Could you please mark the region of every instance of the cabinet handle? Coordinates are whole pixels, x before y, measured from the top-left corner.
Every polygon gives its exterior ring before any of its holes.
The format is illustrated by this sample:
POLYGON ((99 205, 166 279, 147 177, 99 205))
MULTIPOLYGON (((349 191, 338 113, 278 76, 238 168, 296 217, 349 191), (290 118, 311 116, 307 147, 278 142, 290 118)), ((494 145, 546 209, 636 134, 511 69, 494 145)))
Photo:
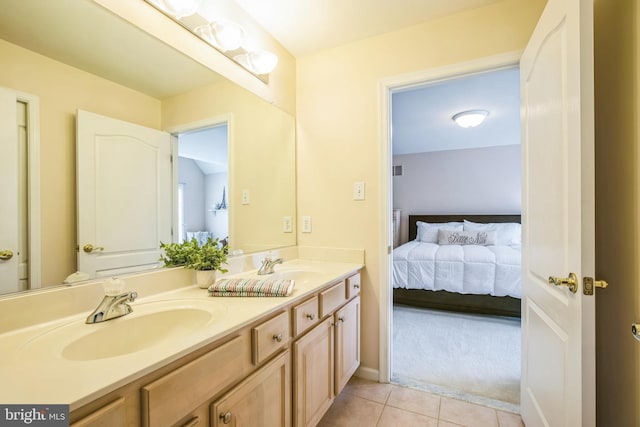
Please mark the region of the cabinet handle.
POLYGON ((183 423, 182 427, 192 427, 197 425, 198 423, 199 425, 199 417, 196 416, 188 421, 184 424, 183 423))
POLYGON ((281 342, 283 338, 283 337, 282 333, 278 334, 274 334, 272 338, 274 341, 281 342))
POLYGON ((352 286, 356 289, 359 289, 360 288, 360 284, 357 283, 352 286))
POLYGON ((339 321, 344 323, 345 319, 344 321, 344 316, 343 318, 342 316, 338 318, 339 321))
POLYGON ((315 320, 315 315, 311 313, 307 313, 306 316, 307 319, 311 320, 315 320))
POLYGON ((219 416, 219 418, 223 423, 224 424, 229 424, 231 421, 232 417, 232 413, 229 411, 225 413, 221 413, 219 416))

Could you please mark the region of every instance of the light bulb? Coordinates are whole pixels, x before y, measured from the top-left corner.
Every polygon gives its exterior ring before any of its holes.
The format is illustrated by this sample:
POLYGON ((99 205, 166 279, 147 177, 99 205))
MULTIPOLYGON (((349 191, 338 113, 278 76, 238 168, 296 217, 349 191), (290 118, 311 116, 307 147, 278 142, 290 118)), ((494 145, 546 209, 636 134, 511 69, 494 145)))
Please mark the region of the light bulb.
POLYGON ((211 23, 199 26, 194 29, 195 33, 215 46, 219 50, 223 52, 236 50, 241 47, 244 40, 245 32, 239 25, 229 21, 216 21, 211 23))
POLYGON ((165 11, 173 16, 177 19, 192 15, 197 11, 201 4, 202 0, 160 0, 160 5, 165 11))
POLYGON ((234 59, 249 70, 258 75, 267 74, 271 72, 277 66, 278 58, 275 54, 264 50, 254 50, 241 55, 236 56, 234 59))

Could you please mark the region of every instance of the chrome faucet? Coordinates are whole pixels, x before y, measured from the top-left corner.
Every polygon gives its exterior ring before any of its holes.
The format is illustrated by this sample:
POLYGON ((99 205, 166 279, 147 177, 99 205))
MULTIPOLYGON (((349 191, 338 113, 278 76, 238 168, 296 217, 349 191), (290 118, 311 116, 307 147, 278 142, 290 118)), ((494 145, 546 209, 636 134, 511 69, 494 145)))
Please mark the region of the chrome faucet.
POLYGON ((274 268, 276 264, 282 264, 284 260, 281 258, 276 259, 272 259, 268 256, 262 260, 262 264, 260 268, 257 273, 258 275, 262 275, 273 274, 274 272, 274 268))
POLYGON ((88 324, 98 323, 126 315, 134 311, 128 303, 134 301, 137 297, 137 293, 134 291, 119 294, 117 295, 105 295, 98 307, 87 317, 86 322, 88 324))

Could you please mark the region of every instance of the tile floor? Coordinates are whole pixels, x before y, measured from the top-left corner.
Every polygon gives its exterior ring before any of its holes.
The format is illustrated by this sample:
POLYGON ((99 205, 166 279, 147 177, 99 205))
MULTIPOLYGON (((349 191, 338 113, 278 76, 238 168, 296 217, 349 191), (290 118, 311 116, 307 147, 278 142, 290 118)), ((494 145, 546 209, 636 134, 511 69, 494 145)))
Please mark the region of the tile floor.
POLYGON ((318 427, 396 427, 415 426, 438 427, 525 427, 519 415, 429 393, 392 384, 382 384, 353 377, 335 401, 318 425, 318 427))

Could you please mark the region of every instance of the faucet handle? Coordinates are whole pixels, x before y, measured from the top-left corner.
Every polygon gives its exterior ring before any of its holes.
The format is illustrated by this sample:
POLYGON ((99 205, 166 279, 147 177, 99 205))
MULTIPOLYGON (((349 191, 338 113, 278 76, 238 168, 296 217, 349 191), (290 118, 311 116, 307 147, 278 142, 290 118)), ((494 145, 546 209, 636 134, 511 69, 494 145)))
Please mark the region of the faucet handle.
POLYGON ((138 295, 136 291, 131 291, 129 295, 129 301, 133 303, 138 296, 138 295))
POLYGON ((103 286, 105 293, 105 295, 110 296, 115 296, 120 295, 123 291, 125 287, 125 282, 117 277, 115 276, 104 282, 103 286))

